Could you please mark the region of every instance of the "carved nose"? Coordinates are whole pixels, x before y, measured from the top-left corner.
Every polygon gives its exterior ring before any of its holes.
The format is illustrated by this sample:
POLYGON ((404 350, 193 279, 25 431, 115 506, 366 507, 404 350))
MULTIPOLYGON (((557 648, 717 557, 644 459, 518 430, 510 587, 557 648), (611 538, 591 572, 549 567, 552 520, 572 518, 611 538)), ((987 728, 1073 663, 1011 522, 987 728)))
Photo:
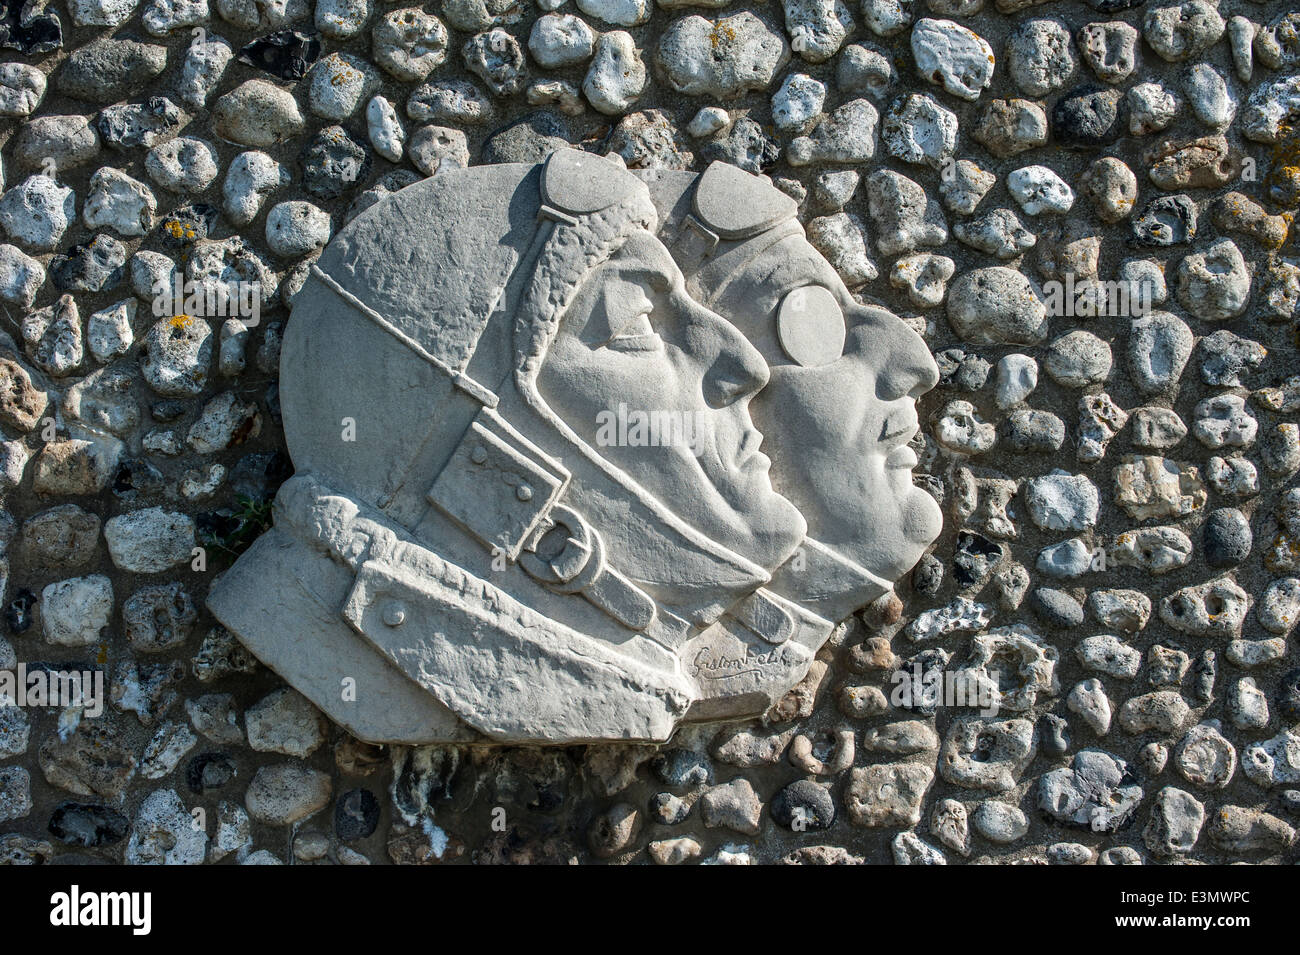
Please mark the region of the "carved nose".
POLYGON ((690 306, 696 324, 716 342, 714 356, 705 371, 703 383, 704 398, 711 407, 724 407, 755 394, 767 384, 770 375, 767 363, 759 351, 733 326, 719 315, 691 301, 690 306))
POLYGON ((890 342, 885 361, 878 378, 877 386, 878 396, 883 400, 890 401, 908 396, 918 398, 936 386, 939 379, 938 369, 928 348, 919 336, 897 319, 892 319, 886 340, 890 342))

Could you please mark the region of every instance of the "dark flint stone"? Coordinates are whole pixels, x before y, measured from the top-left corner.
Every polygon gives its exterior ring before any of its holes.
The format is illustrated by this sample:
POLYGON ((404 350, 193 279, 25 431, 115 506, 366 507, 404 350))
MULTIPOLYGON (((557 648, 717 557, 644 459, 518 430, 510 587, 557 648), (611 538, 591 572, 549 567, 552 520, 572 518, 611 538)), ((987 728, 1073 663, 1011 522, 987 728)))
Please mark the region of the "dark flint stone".
POLYGON ((64 843, 85 847, 110 845, 121 840, 129 832, 130 824, 127 818, 112 808, 102 805, 66 802, 59 805, 53 812, 48 827, 49 832, 64 843))
POLYGON ((317 37, 289 30, 272 33, 253 41, 242 48, 237 57, 240 62, 262 70, 281 79, 293 81, 301 80, 321 54, 321 43, 317 37))

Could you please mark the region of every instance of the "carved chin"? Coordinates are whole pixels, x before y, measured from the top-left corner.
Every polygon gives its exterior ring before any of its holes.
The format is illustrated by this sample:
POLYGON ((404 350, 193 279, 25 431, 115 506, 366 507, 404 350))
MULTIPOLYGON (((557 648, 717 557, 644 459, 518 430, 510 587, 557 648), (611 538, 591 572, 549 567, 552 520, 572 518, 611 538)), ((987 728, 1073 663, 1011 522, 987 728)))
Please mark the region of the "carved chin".
POLYGON ((846 555, 874 574, 887 580, 895 580, 911 570, 942 531, 942 510, 932 497, 921 488, 911 486, 897 498, 898 507, 889 526, 862 526, 857 534, 852 534, 841 548, 846 555))

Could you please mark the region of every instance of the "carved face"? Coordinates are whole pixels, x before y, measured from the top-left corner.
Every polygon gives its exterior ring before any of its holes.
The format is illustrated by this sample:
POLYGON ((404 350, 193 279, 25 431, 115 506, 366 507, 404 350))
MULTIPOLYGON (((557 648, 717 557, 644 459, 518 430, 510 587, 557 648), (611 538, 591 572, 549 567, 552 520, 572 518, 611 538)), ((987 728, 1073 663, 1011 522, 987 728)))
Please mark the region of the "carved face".
POLYGON ((564 317, 536 380, 541 395, 561 418, 603 456, 710 538, 764 567, 775 567, 792 551, 803 533, 804 523, 795 507, 772 489, 769 458, 759 448, 764 438, 750 417, 750 400, 768 381, 768 367, 761 354, 730 324, 689 297, 679 270, 666 248, 650 232, 640 231, 587 278, 564 317))
POLYGON ((941 530, 941 511, 932 498, 912 483, 912 468, 918 461, 908 444, 918 430, 916 399, 937 384, 938 371, 922 339, 887 310, 857 304, 832 267, 801 234, 793 234, 766 249, 730 279, 715 307, 744 331, 770 365, 770 382, 753 402, 753 414, 772 451, 774 487, 798 506, 808 522, 809 534, 887 581, 895 580, 913 566, 941 530))

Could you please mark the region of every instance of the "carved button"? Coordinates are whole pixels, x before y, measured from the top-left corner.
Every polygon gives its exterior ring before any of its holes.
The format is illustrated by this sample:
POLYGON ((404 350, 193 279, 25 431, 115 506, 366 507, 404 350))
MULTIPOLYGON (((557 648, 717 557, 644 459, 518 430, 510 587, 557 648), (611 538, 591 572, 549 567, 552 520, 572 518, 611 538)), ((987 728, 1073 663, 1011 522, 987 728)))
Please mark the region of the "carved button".
POLYGON ((398 600, 392 600, 387 603, 383 610, 382 615, 383 622, 390 627, 398 627, 405 621, 406 615, 406 610, 404 604, 398 600))
POLYGON ((473 463, 481 465, 486 462, 488 455, 487 449, 481 445, 477 445, 473 449, 470 456, 473 463))
POLYGON ((528 484, 520 484, 516 489, 516 495, 519 500, 525 502, 529 501, 533 496, 533 490, 528 484))

